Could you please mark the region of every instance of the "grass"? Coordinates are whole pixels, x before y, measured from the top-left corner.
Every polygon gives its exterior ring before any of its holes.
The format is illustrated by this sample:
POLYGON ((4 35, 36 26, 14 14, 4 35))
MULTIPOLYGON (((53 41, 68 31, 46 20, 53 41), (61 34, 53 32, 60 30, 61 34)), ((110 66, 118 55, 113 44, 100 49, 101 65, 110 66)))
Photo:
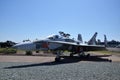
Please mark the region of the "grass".
POLYGON ((105 54, 112 54, 113 52, 105 50, 100 50, 102 51, 91 51, 89 52, 94 52, 100 54, 98 53, 105 54))
POLYGON ((18 51, 16 49, 10 48, 0 48, 0 53, 5 54, 14 54, 18 51))

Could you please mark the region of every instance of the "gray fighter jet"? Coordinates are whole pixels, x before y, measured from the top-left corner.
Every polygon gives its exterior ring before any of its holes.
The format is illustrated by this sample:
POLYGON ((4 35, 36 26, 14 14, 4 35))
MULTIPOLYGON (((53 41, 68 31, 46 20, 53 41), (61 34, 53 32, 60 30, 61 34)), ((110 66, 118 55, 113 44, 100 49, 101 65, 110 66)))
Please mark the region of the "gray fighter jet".
POLYGON ((85 55, 86 54, 83 52, 90 51, 101 50, 105 49, 105 46, 97 45, 95 44, 97 33, 95 33, 93 37, 88 41, 88 44, 83 44, 82 38, 81 34, 78 34, 78 40, 75 40, 70 38, 70 34, 66 34, 66 33, 60 31, 59 34, 61 35, 54 35, 50 36, 47 38, 42 40, 38 40, 33 42, 27 42, 19 44, 17 44, 14 46, 12 47, 14 48, 27 51, 41 51, 39 50, 45 51, 49 50, 54 53, 56 54, 55 62, 56 61, 60 61, 61 57, 61 55, 65 52, 63 51, 67 51, 71 53, 70 54, 71 57, 75 55, 73 54, 78 54, 79 56, 83 55, 82 56, 84 55, 87 56, 87 57, 91 56, 89 54, 85 55))

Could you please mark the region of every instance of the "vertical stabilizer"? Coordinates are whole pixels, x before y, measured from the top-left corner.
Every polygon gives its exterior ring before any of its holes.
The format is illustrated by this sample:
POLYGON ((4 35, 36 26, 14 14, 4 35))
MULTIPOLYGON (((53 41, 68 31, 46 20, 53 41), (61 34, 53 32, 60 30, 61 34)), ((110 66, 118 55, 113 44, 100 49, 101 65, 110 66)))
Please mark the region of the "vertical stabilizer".
POLYGON ((82 43, 83 43, 82 37, 81 34, 78 34, 78 41, 82 43))
POLYGON ((106 48, 107 46, 107 39, 105 34, 104 36, 104 44, 106 48))
POLYGON ((98 33, 96 31, 92 38, 88 41, 88 45, 96 45, 96 38, 98 33))

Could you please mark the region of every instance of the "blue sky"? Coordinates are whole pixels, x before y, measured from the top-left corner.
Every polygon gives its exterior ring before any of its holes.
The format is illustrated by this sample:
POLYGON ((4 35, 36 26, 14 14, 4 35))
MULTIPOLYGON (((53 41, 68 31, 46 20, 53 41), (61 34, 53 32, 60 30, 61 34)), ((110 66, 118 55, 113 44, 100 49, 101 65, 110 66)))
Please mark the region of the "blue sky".
POLYGON ((58 31, 63 31, 71 34, 72 37, 77 37, 78 32, 79 33, 82 34, 83 40, 86 41, 90 39, 92 35, 96 32, 98 32, 98 34, 97 38, 103 40, 103 35, 106 34, 108 38, 108 40, 110 40, 114 39, 120 41, 120 0, 0 0, 0 41, 12 40, 13 41, 20 42, 25 39, 29 39, 34 40, 37 38, 40 39, 45 37, 51 34, 58 34, 58 31))

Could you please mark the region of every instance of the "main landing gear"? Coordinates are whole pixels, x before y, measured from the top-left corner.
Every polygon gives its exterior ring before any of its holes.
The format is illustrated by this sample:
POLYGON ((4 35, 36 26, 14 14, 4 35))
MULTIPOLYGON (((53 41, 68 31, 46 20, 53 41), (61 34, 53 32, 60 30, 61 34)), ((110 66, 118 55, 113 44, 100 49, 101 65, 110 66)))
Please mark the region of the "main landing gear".
POLYGON ((85 54, 84 52, 80 52, 79 54, 78 52, 78 56, 84 58, 89 58, 90 56, 90 54, 85 54))
MULTIPOLYGON (((76 54, 79 54, 77 55, 81 58, 89 58, 90 56, 90 54, 86 54, 82 51, 83 52, 77 53, 74 52, 70 53, 70 57, 72 57, 76 54)), ((59 51, 55 54, 57 54, 55 60, 55 62, 60 62, 61 58, 61 54, 64 53, 59 51)))
POLYGON ((55 61, 55 62, 59 62, 61 60, 60 56, 58 59, 56 56, 55 61))
POLYGON ((26 51, 26 55, 32 55, 32 51, 26 51))
POLYGON ((62 51, 59 51, 55 54, 57 54, 55 60, 55 62, 59 62, 61 59, 60 55, 62 54, 62 51))
POLYGON ((83 51, 78 53, 77 52, 75 53, 71 52, 73 53, 70 53, 70 57, 72 57, 76 54, 78 54, 79 57, 88 58, 90 57, 90 54, 85 54, 83 51))

